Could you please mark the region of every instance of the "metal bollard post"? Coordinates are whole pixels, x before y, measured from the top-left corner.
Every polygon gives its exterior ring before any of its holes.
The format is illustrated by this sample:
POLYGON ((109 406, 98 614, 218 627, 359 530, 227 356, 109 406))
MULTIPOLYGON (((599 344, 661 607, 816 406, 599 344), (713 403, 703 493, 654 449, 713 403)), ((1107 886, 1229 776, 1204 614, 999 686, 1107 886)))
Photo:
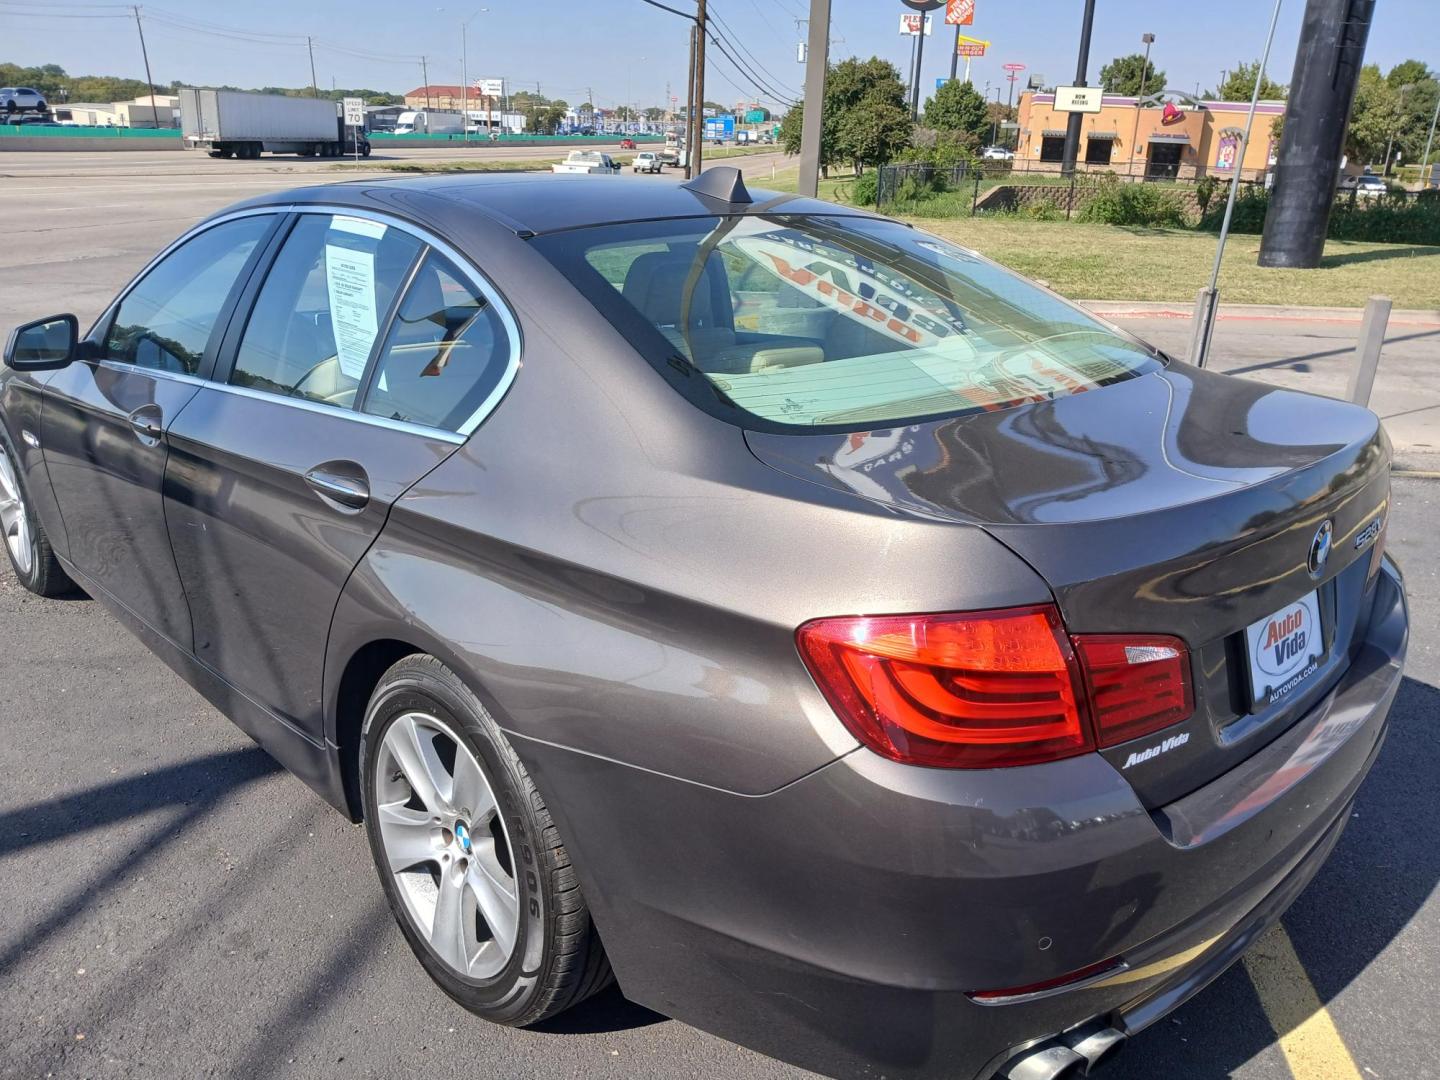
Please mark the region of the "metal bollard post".
POLYGON ((1346 396, 1350 401, 1364 406, 1368 406, 1383 344, 1392 302, 1387 296, 1372 296, 1368 300, 1362 321, 1356 352, 1356 364, 1351 374, 1346 396))
POLYGON ((1218 289, 1204 287, 1199 290, 1192 320, 1192 339, 1187 359, 1190 364, 1202 368, 1206 366, 1208 351, 1213 334, 1218 302, 1218 289))

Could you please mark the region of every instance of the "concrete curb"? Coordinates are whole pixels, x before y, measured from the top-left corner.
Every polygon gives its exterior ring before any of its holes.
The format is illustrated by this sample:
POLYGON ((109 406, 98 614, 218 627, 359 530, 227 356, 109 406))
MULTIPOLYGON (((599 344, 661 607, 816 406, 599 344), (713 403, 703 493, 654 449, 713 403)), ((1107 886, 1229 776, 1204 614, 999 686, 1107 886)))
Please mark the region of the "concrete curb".
MULTIPOLYGON (((1363 308, 1308 307, 1297 306, 1221 304, 1218 317, 1223 320, 1274 320, 1345 323, 1359 323, 1363 316, 1363 308)), ((1191 318, 1193 305, 1170 302, 1157 303, 1122 301, 1103 301, 1081 300, 1079 304, 1107 318, 1191 318)), ((1391 312, 1390 325, 1440 326, 1440 309, 1396 309, 1391 312)))

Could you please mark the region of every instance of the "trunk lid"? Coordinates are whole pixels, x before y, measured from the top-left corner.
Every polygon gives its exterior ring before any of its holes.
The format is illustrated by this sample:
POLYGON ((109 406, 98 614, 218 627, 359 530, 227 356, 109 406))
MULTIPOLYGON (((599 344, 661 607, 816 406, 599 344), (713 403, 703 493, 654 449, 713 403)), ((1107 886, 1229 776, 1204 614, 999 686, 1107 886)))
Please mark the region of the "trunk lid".
POLYGON ((753 453, 773 468, 885 504, 899 513, 978 524, 1033 566, 1049 584, 1071 633, 1175 634, 1190 647, 1196 710, 1190 721, 1103 752, 1151 807, 1174 800, 1224 772, 1280 734, 1330 687, 1349 664, 1369 596, 1371 556, 1389 505, 1389 444, 1375 415, 1354 405, 1173 364, 1165 369, 1101 389, 1023 406, 891 429, 843 435, 745 434, 753 453), (1245 628, 1314 592, 1328 649, 1324 661, 1293 690, 1271 705, 1254 705, 1245 628), (1319 574, 1309 570, 1311 547, 1325 521, 1333 526, 1329 557, 1319 574))

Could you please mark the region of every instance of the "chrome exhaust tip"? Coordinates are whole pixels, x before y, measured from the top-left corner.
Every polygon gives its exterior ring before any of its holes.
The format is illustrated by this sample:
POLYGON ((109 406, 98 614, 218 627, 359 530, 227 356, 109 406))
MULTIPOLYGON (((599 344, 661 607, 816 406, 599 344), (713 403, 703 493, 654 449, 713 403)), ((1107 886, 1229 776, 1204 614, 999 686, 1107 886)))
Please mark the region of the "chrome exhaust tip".
POLYGON ((1089 1064, 1086 1058, 1066 1045, 1051 1045, 1026 1054, 1017 1059, 1006 1068, 1004 1075, 1010 1080, 1073 1080, 1086 1074, 1089 1064))
POLYGON ((1067 1034, 1064 1038, 1067 1045, 1075 1052, 1085 1059, 1086 1063, 1084 1074, 1088 1076, 1102 1064, 1117 1055, 1123 1047, 1127 1037, 1121 1032, 1112 1027, 1083 1029, 1067 1034))

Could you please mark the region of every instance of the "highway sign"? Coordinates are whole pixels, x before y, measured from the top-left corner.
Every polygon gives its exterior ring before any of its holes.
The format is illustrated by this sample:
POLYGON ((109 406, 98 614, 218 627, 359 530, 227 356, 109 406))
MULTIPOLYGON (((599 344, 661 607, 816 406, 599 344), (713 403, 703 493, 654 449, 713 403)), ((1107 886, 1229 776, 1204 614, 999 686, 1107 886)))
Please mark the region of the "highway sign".
POLYGON ((363 99, 355 97, 342 98, 344 122, 347 126, 360 127, 364 125, 364 106, 363 99))

